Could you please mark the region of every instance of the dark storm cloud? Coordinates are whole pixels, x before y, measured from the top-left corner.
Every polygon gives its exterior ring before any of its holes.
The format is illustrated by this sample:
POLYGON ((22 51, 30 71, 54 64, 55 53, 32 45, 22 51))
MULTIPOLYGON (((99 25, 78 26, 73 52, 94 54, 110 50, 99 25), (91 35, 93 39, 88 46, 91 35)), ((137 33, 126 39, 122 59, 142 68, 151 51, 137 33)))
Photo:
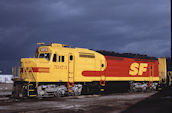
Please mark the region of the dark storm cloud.
POLYGON ((20 57, 30 57, 34 56, 34 51, 37 42, 44 42, 48 43, 55 42, 69 44, 74 46, 87 48, 94 49, 101 49, 114 51, 121 52, 127 52, 147 54, 151 56, 161 57, 162 56, 170 56, 170 1, 168 0, 107 0, 106 1, 102 0, 45 0, 0 0, 0 47, 1 51, 0 62, 0 69, 4 69, 9 68, 17 62, 19 62, 20 57))

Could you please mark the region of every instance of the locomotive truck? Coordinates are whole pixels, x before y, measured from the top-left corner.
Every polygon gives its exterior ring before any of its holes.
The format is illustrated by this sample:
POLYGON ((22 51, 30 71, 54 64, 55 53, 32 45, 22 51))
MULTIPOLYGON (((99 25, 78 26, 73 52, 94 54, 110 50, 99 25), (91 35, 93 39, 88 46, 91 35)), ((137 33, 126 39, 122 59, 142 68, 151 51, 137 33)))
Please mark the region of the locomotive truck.
MULTIPOLYGON (((115 90, 118 88, 115 86, 120 86, 120 88, 124 88, 129 87, 130 91, 135 91, 142 90, 140 91, 155 90, 161 87, 165 84, 167 84, 167 71, 166 58, 151 59, 137 58, 131 58, 115 56, 106 56, 101 53, 96 51, 83 48, 71 48, 70 46, 62 44, 54 43, 47 45, 40 43, 35 53, 35 58, 21 58, 20 65, 18 69, 13 68, 14 82, 12 95, 15 97, 43 97, 56 96, 75 95, 79 95, 83 94, 101 92, 111 90, 115 90)), ((171 84, 171 81, 168 82, 171 84)))

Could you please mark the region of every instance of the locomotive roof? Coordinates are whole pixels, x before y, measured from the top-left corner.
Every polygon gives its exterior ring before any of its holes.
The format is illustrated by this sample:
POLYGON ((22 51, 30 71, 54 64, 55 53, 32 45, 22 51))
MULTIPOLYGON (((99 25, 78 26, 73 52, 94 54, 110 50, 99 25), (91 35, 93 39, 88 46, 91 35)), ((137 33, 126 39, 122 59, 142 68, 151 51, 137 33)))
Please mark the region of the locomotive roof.
MULTIPOLYGON (((157 58, 156 57, 152 57, 145 54, 131 53, 120 53, 112 51, 100 50, 92 50, 102 54, 106 56, 113 56, 122 57, 133 58, 142 59, 146 59, 157 60, 157 58)), ((45 46, 58 47, 67 47, 71 48, 71 46, 69 45, 61 44, 57 43, 53 43, 49 45, 45 45, 45 46)), ((84 50, 85 49, 86 51, 86 48, 74 48, 77 49, 83 49, 84 50)), ((39 43, 40 45, 44 45, 44 43, 39 43)))
POLYGON ((96 52, 100 53, 106 56, 112 56, 123 57, 132 58, 145 59, 157 60, 157 58, 155 57, 148 56, 145 54, 139 54, 135 53, 137 54, 133 53, 119 53, 112 51, 100 50, 96 50, 96 52))

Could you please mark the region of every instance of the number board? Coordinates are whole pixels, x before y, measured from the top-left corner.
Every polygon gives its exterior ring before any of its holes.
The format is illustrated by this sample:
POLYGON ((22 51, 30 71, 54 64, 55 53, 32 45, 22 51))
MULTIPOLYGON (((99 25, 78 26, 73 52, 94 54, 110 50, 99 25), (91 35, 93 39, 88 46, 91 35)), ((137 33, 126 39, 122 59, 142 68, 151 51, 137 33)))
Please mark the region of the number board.
POLYGON ((40 52, 48 52, 48 48, 40 48, 40 50, 39 48, 40 52))

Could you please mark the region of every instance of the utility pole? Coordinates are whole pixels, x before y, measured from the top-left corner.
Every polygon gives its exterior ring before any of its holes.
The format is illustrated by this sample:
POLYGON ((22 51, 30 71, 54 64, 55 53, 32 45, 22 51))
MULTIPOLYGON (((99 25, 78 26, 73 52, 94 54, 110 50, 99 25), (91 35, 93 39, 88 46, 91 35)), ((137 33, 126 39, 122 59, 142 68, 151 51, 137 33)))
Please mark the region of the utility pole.
MULTIPOLYGON (((170 27, 171 31, 171 65, 172 63, 172 18, 170 19, 171 21, 170 25, 171 23, 171 29, 170 27)), ((172 12, 172 0, 170 0, 171 4, 170 2, 171 6, 170 4, 171 10, 170 15, 172 12)), ((172 17, 172 14, 171 16, 172 17)), ((172 70, 172 67, 171 68, 172 70)))
MULTIPOLYGON (((171 24, 170 22, 171 26, 171 62, 172 60, 172 17, 171 20, 171 24)), ((171 11, 170 15, 172 12, 172 0, 170 0, 171 4, 170 8, 171 6, 171 11)), ((172 16, 172 15, 171 14, 171 16, 172 16)))

